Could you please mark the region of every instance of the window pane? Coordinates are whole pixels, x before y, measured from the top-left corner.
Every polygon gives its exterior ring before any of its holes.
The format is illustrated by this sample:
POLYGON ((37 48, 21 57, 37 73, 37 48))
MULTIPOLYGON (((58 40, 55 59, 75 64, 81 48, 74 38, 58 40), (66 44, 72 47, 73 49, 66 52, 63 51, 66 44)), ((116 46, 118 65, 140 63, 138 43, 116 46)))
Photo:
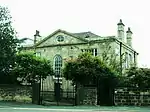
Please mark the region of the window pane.
POLYGON ((54 59, 55 63, 55 75, 57 76, 61 76, 61 72, 62 62, 62 57, 59 55, 57 55, 57 57, 56 55, 54 59))
POLYGON ((125 65, 127 69, 128 67, 128 53, 126 51, 125 56, 125 65))
POLYGON ((91 50, 92 55, 94 55, 94 49, 91 50))
POLYGON ((41 57, 41 53, 40 52, 36 52, 36 56, 41 57))
POLYGON ((95 49, 95 55, 93 56, 97 56, 97 49, 95 49))
POLYGON ((60 42, 64 41, 64 37, 62 35, 58 35, 57 37, 57 41, 60 42))

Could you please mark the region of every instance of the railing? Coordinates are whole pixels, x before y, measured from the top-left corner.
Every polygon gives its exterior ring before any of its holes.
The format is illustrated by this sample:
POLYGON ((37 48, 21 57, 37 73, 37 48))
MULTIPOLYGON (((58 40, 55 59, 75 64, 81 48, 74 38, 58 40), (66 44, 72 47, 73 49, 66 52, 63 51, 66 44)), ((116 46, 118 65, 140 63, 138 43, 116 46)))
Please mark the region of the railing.
MULTIPOLYGON (((59 104, 60 103, 69 103, 73 105, 74 105, 75 99, 75 92, 73 91, 61 91, 60 96, 59 104)), ((55 91, 41 91, 42 102, 43 101, 52 102, 58 102, 56 100, 55 91)))

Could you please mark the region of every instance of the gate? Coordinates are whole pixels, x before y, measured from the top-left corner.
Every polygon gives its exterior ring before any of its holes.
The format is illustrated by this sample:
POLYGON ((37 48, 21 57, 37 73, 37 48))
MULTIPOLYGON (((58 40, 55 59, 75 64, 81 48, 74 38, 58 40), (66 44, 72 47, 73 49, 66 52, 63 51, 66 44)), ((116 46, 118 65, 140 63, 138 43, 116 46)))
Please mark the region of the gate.
POLYGON ((98 97, 97 101, 97 105, 106 106, 113 106, 114 104, 114 96, 113 92, 114 94, 113 88, 111 88, 105 85, 100 85, 97 89, 97 95, 98 97))
MULTIPOLYGON (((49 76, 45 79, 42 79, 41 82, 41 93, 40 91, 41 103, 43 105, 75 105, 75 91, 74 87, 73 89, 64 89, 63 87, 65 83, 66 86, 71 86, 66 82, 68 81, 62 78, 55 78, 51 76, 49 76)), ((67 88, 69 87, 65 87, 67 88)))

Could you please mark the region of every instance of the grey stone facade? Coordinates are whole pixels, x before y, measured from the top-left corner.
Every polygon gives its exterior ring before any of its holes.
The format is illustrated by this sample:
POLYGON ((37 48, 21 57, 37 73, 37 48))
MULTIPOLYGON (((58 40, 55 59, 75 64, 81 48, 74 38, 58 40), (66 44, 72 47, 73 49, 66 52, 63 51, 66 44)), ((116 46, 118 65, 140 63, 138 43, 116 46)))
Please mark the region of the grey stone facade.
MULTIPOLYGON (((108 46, 108 42, 111 49, 108 53, 108 55, 115 54, 118 60, 120 60, 120 58, 125 59, 125 61, 122 65, 123 70, 137 64, 137 57, 138 53, 132 48, 132 33, 130 28, 129 27, 126 33, 126 37, 124 32, 125 26, 122 21, 121 19, 120 21, 117 25, 118 27, 118 31, 117 29, 118 34, 115 36, 110 36, 104 37, 96 35, 91 32, 71 33, 60 29, 54 32, 48 36, 44 38, 40 36, 36 35, 35 36, 35 40, 37 40, 33 46, 24 47, 25 50, 30 51, 36 52, 37 56, 43 57, 51 61, 55 72, 56 74, 63 75, 61 71, 65 64, 66 60, 74 58, 77 58, 78 55, 83 52, 91 52, 94 56, 101 57, 103 53, 106 49, 108 46), (59 63, 58 65, 56 62, 57 60, 59 63)), ((43 89, 47 89, 48 88, 53 91, 53 83, 57 80, 57 76, 52 77, 50 76, 44 81, 45 85, 43 89)), ((62 79, 61 79, 63 91, 69 88, 74 88, 70 85, 72 85, 70 81, 67 82, 63 77, 62 79)))

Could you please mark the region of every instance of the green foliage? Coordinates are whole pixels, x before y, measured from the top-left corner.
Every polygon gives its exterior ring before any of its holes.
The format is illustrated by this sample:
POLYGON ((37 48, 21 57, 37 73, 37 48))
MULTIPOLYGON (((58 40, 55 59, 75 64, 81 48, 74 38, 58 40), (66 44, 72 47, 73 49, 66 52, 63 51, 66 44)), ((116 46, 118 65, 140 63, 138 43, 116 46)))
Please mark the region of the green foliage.
POLYGON ((5 75, 7 74, 7 76, 9 72, 12 67, 13 67, 14 63, 15 56, 18 39, 17 41, 16 37, 16 33, 11 24, 11 17, 7 8, 5 7, 0 6, 0 60, 1 58, 0 65, 0 72, 1 76, 0 76, 1 78, 0 79, 5 79, 1 77, 5 75))
POLYGON ((100 81, 103 81, 107 79, 108 83, 110 82, 110 84, 112 80, 115 79, 115 72, 109 67, 101 61, 98 57, 94 57, 90 54, 89 53, 86 53, 79 55, 77 59, 70 60, 65 64, 64 73, 64 77, 69 80, 72 80, 75 84, 76 82, 82 85, 86 85, 86 84, 90 85, 91 84, 95 84, 100 81))
POLYGON ((40 80, 40 76, 41 78, 45 78, 49 75, 53 75, 53 72, 50 62, 45 59, 38 57, 36 57, 33 53, 27 52, 25 53, 21 53, 17 54, 16 59, 15 67, 13 68, 12 73, 13 76, 20 79, 21 82, 23 82, 27 81, 29 83, 38 82, 40 80))
MULTIPOLYGON (((101 57, 100 57, 103 62, 108 66, 115 71, 118 76, 120 75, 121 68, 120 63, 121 65, 120 60, 120 56, 119 55, 121 54, 116 54, 115 49, 112 49, 111 43, 113 42, 106 42, 104 46, 103 47, 103 51, 101 57)), ((122 64, 123 64, 125 60, 122 58, 122 64)))
POLYGON ((141 88, 141 89, 144 88, 149 88, 150 86, 150 69, 146 68, 141 68, 133 67, 129 69, 126 73, 127 77, 126 75, 126 80, 125 81, 127 86, 141 88))

